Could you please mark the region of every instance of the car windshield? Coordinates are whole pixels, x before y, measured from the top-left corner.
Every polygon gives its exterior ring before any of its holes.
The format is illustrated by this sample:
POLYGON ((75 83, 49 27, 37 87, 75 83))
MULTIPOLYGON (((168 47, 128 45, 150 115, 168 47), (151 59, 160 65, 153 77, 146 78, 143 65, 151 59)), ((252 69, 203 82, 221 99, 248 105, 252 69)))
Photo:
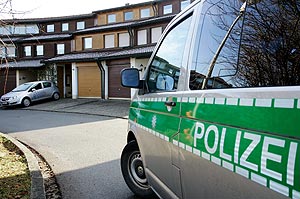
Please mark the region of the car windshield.
POLYGON ((18 92, 25 91, 33 85, 33 83, 25 83, 21 85, 12 90, 12 92, 18 92))

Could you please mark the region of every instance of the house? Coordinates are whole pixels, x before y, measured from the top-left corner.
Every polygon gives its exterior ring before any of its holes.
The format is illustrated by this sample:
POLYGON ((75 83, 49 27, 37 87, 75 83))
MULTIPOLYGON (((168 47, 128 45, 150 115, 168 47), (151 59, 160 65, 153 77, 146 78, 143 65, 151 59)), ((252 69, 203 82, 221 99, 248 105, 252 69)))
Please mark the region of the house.
POLYGON ((114 98, 131 98, 130 89, 123 88, 120 83, 120 73, 122 69, 129 67, 136 67, 143 71, 159 38, 167 25, 177 13, 190 4, 190 0, 157 0, 136 4, 127 4, 121 7, 95 11, 89 14, 83 15, 36 19, 4 20, 0 28, 0 34, 5 36, 0 43, 2 55, 2 59, 0 67, 0 95, 9 91, 16 86, 27 81, 46 79, 55 81, 57 84, 63 97, 81 98, 84 97, 93 97, 105 99, 114 98))

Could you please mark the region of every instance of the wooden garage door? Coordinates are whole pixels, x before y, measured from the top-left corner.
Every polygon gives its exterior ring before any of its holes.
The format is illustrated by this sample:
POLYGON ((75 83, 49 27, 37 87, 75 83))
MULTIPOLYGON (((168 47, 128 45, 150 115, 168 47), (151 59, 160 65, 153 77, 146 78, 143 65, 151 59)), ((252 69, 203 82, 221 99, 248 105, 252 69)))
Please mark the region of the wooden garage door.
POLYGON ((4 94, 9 92, 16 87, 16 71, 14 70, 8 70, 8 76, 7 74, 7 70, 2 68, 0 70, 0 96, 4 94))
POLYGON ((78 91, 79 97, 101 97, 101 75, 100 70, 96 63, 88 63, 86 64, 77 64, 78 68, 78 91))
POLYGON ((108 65, 109 75, 109 91, 108 93, 110 98, 129 98, 131 97, 130 90, 129 88, 125 88, 121 86, 121 82, 120 73, 122 70, 122 69, 130 67, 130 64, 123 61, 123 64, 122 62, 113 64, 114 65, 108 65))

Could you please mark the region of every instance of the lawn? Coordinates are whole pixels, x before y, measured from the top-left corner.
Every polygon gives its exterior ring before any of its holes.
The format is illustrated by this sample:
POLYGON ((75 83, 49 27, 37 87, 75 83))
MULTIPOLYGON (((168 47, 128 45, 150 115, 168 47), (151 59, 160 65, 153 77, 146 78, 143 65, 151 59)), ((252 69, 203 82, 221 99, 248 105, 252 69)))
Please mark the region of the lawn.
POLYGON ((31 182, 30 175, 25 156, 22 153, 14 144, 5 138, 0 136, 0 198, 11 199, 25 199, 30 198, 30 192, 31 182))

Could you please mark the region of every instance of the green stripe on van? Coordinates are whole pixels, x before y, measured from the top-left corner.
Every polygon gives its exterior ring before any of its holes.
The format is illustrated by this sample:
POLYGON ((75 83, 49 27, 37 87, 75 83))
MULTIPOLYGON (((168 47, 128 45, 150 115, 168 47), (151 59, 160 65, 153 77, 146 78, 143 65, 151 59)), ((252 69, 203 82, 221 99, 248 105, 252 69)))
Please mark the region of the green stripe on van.
POLYGON ((178 103, 176 107, 168 111, 164 103, 168 98, 149 98, 147 99, 142 99, 132 102, 129 115, 129 120, 147 132, 165 141, 172 143, 181 148, 198 156, 206 159, 218 165, 289 197, 294 198, 300 198, 300 144, 299 140, 300 134, 300 103, 298 99, 255 99, 211 98, 171 98, 178 103), (179 137, 172 138, 179 130, 179 137))

